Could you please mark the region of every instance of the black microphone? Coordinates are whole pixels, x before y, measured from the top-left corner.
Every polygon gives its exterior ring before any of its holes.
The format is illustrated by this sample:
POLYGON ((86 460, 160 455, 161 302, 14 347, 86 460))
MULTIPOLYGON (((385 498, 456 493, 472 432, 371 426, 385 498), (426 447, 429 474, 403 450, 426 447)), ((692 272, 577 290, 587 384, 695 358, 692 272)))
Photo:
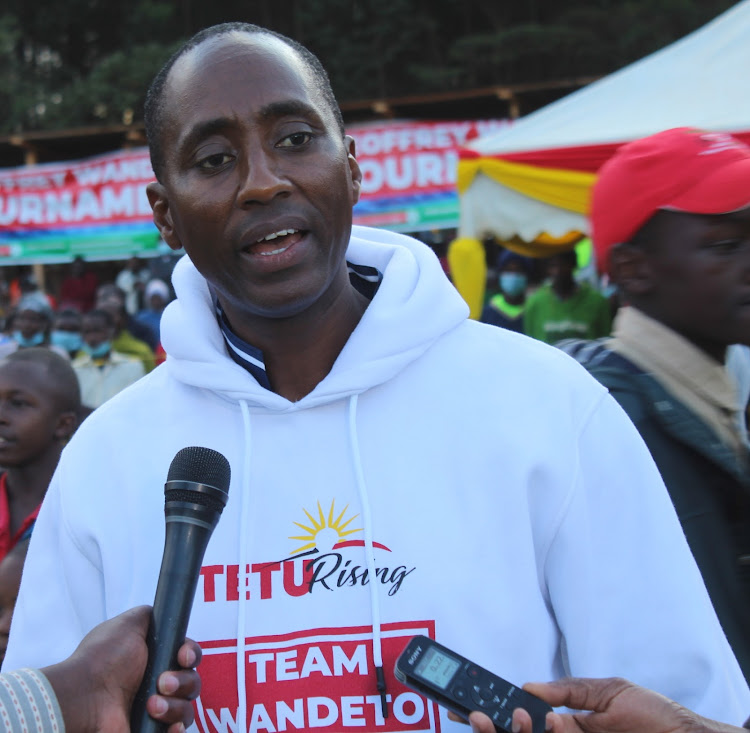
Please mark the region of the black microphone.
POLYGON ((179 669, 177 653, 185 638, 190 614, 205 550, 227 500, 231 473, 228 461, 220 452, 203 447, 187 447, 177 453, 170 466, 165 487, 165 510, 166 532, 163 556, 147 638, 148 661, 143 680, 134 701, 131 713, 131 729, 133 733, 161 733, 168 727, 150 717, 146 710, 146 701, 156 691, 156 682, 162 671, 179 669))

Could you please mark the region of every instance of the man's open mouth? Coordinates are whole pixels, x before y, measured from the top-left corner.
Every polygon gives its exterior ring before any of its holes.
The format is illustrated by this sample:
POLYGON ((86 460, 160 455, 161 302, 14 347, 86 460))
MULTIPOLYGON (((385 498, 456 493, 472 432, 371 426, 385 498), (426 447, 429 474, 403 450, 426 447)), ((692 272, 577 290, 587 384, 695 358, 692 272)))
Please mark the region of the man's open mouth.
POLYGON ((280 254, 299 241, 305 233, 300 230, 296 229, 282 229, 264 236, 246 248, 249 253, 265 256, 270 256, 280 254))

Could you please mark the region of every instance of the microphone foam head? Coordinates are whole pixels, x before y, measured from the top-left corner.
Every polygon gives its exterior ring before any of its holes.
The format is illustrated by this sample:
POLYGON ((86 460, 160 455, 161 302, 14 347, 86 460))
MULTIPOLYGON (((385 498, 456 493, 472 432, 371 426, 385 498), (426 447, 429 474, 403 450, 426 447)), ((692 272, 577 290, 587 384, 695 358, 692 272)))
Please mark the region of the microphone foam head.
POLYGON ((228 494, 231 475, 230 465, 226 458, 219 452, 209 448, 193 446, 181 449, 175 456, 170 466, 167 481, 185 481, 212 486, 228 494))

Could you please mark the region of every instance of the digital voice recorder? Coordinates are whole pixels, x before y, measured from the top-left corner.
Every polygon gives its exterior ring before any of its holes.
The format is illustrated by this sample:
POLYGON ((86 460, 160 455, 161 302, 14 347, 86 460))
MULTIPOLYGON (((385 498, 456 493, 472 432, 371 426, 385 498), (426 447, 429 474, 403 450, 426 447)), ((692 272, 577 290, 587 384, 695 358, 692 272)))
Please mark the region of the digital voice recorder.
POLYGON ((395 675, 398 680, 435 701, 440 705, 465 718, 475 709, 491 717, 497 731, 511 733, 511 722, 513 710, 520 707, 526 710, 532 719, 534 733, 544 733, 546 714, 553 709, 540 699, 481 667, 425 636, 419 635, 412 639, 396 661, 395 675))

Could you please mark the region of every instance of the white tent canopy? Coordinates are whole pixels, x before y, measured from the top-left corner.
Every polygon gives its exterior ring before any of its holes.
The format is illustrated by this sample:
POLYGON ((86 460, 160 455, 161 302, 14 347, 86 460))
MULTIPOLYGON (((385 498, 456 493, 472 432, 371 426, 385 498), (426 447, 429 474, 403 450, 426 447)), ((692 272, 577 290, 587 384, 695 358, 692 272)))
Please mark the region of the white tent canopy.
MULTIPOLYGON (((466 147, 482 156, 500 157, 508 153, 625 142, 673 127, 692 126, 718 131, 750 131, 750 98, 747 81, 750 65, 750 0, 744 0, 720 16, 686 37, 520 120, 505 131, 475 140, 466 147)), ((461 234, 476 237, 490 231, 505 239, 518 235, 528 242, 544 231, 553 236, 561 236, 570 230, 588 231, 585 216, 532 199, 479 173, 461 199, 461 234)))

